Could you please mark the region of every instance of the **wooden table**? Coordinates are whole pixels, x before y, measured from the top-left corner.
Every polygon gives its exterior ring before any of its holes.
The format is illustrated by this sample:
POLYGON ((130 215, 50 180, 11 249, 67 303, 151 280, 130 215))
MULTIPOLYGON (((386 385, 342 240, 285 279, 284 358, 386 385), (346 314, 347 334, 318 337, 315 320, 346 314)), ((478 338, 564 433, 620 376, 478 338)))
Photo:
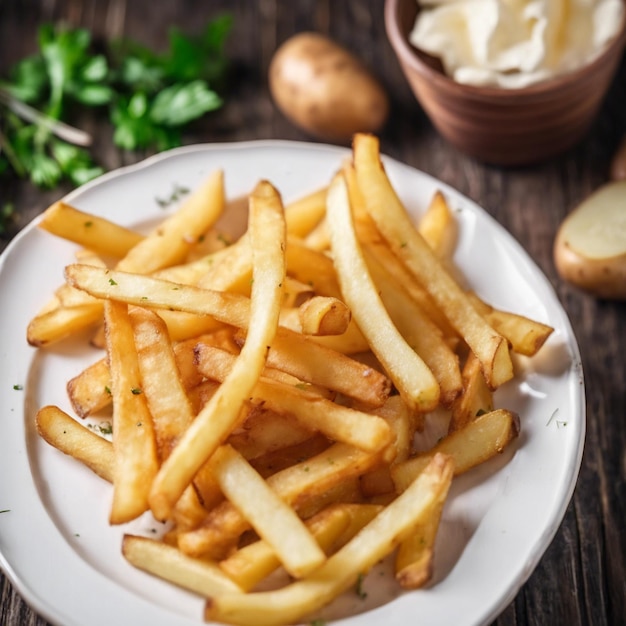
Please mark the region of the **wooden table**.
MULTIPOLYGON (((626 310, 626 304, 595 300, 559 280, 552 259, 552 244, 557 227, 566 214, 607 179, 610 160, 619 139, 626 133, 626 60, 592 130, 579 146, 558 158, 534 166, 505 169, 483 165, 459 153, 438 136, 413 99, 385 36, 382 0, 333 2, 329 0, 260 1, 140 0, 3 0, 0 4, 0 74, 17 59, 34 51, 37 24, 60 19, 90 28, 100 37, 126 35, 156 48, 164 46, 168 26, 175 24, 191 32, 220 9, 228 8, 235 16, 235 31, 229 41, 229 53, 238 71, 226 106, 185 136, 185 143, 231 141, 272 138, 306 140, 273 106, 267 87, 267 70, 274 48, 293 33, 308 29, 328 33, 364 59, 382 80, 393 100, 393 114, 381 137, 382 151, 443 180, 482 206, 513 234, 550 279, 571 321, 580 346, 586 380, 588 421, 585 453, 576 491, 558 533, 533 574, 495 623, 500 626, 517 625, 580 624, 613 625, 626 623, 626 310)), ((19 213, 14 233, 69 189, 64 188, 44 193, 13 179, 0 187, 0 202, 13 201, 19 213)), ((4 577, 0 576, 0 623, 7 626, 45 625, 46 621, 34 614, 4 577)), ((107 124, 87 127, 94 135, 97 158, 109 169, 138 160, 145 155, 125 154, 113 148, 107 124)), ((2 250, 8 242, 6 235, 1 241, 2 250)))

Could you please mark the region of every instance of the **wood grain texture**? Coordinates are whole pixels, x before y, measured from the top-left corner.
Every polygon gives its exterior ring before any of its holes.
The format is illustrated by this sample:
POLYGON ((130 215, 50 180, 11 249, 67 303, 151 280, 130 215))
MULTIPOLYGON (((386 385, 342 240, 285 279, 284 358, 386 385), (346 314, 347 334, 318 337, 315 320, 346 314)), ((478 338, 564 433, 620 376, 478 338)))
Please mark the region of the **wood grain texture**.
MULTIPOLYGON (((392 99, 392 116, 380 139, 383 152, 435 176, 478 203, 514 235, 547 275, 570 317, 581 351, 587 391, 588 429, 583 463, 574 497, 553 542, 523 588, 495 622, 496 626, 542 626, 555 624, 609 626, 626 623, 626 317, 626 304, 594 300, 559 281, 552 259, 552 240, 563 217, 608 178, 611 157, 626 129, 626 61, 622 59, 619 74, 590 133, 572 150, 547 162, 523 168, 498 168, 484 165, 457 152, 437 134, 415 102, 385 35, 382 0, 303 0, 296 2, 284 0, 235 1, 167 0, 1 0, 0 5, 0 75, 16 60, 34 51, 36 28, 42 21, 59 20, 92 28, 98 37, 125 35, 154 47, 163 49, 170 24, 192 32, 214 14, 227 8, 235 17, 235 31, 228 45, 233 64, 232 86, 226 107, 197 124, 185 135, 185 143, 230 141, 273 138, 304 140, 310 139, 288 123, 272 104, 265 79, 273 50, 291 34, 304 30, 316 30, 330 35, 365 61, 384 84, 392 99)), ((0 187, 0 205, 11 199, 19 211, 13 235, 69 188, 43 193, 15 179, 0 187)), ((48 623, 31 611, 5 576, 0 576, 0 623, 4 626, 44 626, 48 623)), ((146 154, 124 154, 111 145, 109 125, 85 118, 83 127, 94 134, 97 158, 109 169, 139 160, 146 154)), ((0 250, 7 246, 8 237, 0 240, 0 250)))

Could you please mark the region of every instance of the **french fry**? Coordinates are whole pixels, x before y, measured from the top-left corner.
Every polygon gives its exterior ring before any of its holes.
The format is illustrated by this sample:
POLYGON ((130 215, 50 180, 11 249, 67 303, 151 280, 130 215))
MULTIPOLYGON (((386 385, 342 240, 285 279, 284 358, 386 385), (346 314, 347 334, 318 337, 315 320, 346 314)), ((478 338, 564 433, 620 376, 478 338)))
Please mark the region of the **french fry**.
MULTIPOLYGON (((346 543, 367 523, 380 511, 382 507, 358 504, 346 504, 342 503, 328 506, 305 522, 307 526, 319 545, 326 553, 330 554, 346 543)), ((219 563, 220 568, 245 591, 248 591, 268 576, 280 566, 280 562, 271 546, 267 542, 260 540, 244 546, 219 563)))
POLYGON ((250 200, 250 227, 253 258, 255 262, 250 309, 250 321, 246 342, 230 374, 195 419, 161 467, 151 487, 150 496, 150 508, 157 519, 166 520, 172 508, 194 475, 232 431, 238 420, 244 400, 248 397, 257 382, 265 363, 267 347, 271 342, 277 327, 284 276, 285 223, 281 200, 274 188, 268 183, 259 183, 250 200))
POLYGON ((448 455, 454 459, 455 469, 455 475, 459 475, 503 452, 506 447, 519 435, 519 415, 504 409, 497 409, 477 417, 463 428, 452 433, 445 437, 431 450, 418 455, 394 466, 391 471, 393 480, 397 490, 401 493, 409 485, 437 453, 442 453, 448 455))
POLYGON ((375 407, 383 404, 391 392, 391 382, 386 376, 372 367, 325 346, 310 338, 280 327, 273 340, 268 356, 268 365, 287 372, 304 381, 334 390, 366 405, 375 407), (306 354, 306 359, 301 358, 306 354))
POLYGON ((395 571, 396 579, 403 589, 417 589, 422 587, 430 581, 433 572, 434 548, 443 508, 446 499, 445 494, 441 494, 435 502, 430 516, 426 516, 424 520, 414 528, 412 533, 399 544, 395 562, 395 571))
POLYGON ((126 304, 108 301, 105 305, 105 321, 108 358, 111 372, 111 390, 113 402, 113 444, 115 455, 114 488, 110 517, 110 524, 121 524, 136 518, 148 509, 148 493, 158 466, 155 436, 151 417, 143 391, 133 335, 126 304))
MULTIPOLYGON (((291 414, 306 427, 318 430, 333 440, 347 443, 361 449, 375 452, 387 445, 391 439, 391 432, 386 422, 378 416, 366 413, 336 404, 304 389, 267 378, 261 377, 250 392, 251 397, 273 411, 291 414)), ((199 344, 196 349, 199 370, 206 376, 224 382, 231 376, 237 362, 236 357, 213 347, 199 344)))
POLYGON ((526 356, 534 356, 539 350, 554 330, 551 326, 531 319, 524 316, 496 309, 479 299, 477 295, 470 292, 468 296, 474 306, 488 322, 510 342, 513 351, 526 356))
POLYGON ((224 204, 223 171, 217 170, 210 175, 183 203, 176 212, 167 218, 152 232, 130 250, 117 264, 117 270, 147 274, 182 262, 191 247, 210 227, 222 213, 224 204))
POLYGON ((420 234, 432 249, 436 256, 445 262, 449 262, 456 246, 457 238, 457 224, 450 208, 442 192, 438 189, 434 194, 426 211, 419 221, 418 228, 420 234))
POLYGON ((88 367, 79 374, 68 381, 67 390, 73 409, 79 417, 84 418, 106 408, 111 402, 111 379, 110 370, 105 357, 97 361, 88 367))
POLYGON ((329 250, 331 245, 329 236, 327 222, 324 218, 304 239, 306 246, 309 248, 320 252, 329 250))
POLYGON ((122 543, 122 554, 129 563, 138 568, 203 596, 225 593, 241 593, 241 589, 213 563, 189 557, 183 554, 174 547, 160 541, 145 537, 125 534, 122 543))
POLYGON ((303 303, 299 308, 299 316, 303 334, 308 335, 342 335, 347 329, 351 320, 351 311, 340 299, 321 296, 314 296, 303 303))
POLYGON ((449 433, 462 428, 477 416, 493 411, 493 394, 486 384, 480 364, 474 354, 470 352, 467 357, 462 373, 463 383, 463 392, 452 405, 449 426, 449 433))
MULTIPOLYGON (((268 576, 282 564, 271 545, 263 539, 244 546, 219 563, 220 568, 245 591, 249 590, 268 576)), ((306 525, 320 547, 325 550, 347 530, 350 524, 350 514, 345 506, 335 505, 325 509, 312 518, 306 521, 306 525)))
POLYGON ((365 473, 360 479, 361 490, 366 497, 380 496, 386 494, 395 494, 395 488, 390 471, 394 465, 407 459, 409 455, 415 430, 413 425, 414 421, 408 408, 399 396, 391 396, 382 407, 376 409, 376 413, 386 419, 394 435, 393 440, 389 445, 390 462, 374 469, 370 472, 365 473))
MULTIPOLYGON (((344 483, 349 479, 358 476, 382 461, 380 453, 373 454, 361 451, 346 444, 337 443, 311 458, 291 466, 270 476, 266 481, 281 498, 298 510, 317 496, 329 492, 332 488, 344 483)), ((179 548, 187 554, 194 556, 210 556, 220 558, 234 546, 241 534, 248 529, 249 525, 237 509, 226 501, 210 512, 199 529, 179 535, 179 548)))
POLYGON ((98 302, 67 308, 60 306, 35 317, 29 322, 27 329, 27 340, 30 345, 36 347, 44 347, 76 334, 88 327, 94 325, 102 320, 102 304, 98 302))
POLYGON ((187 312, 202 316, 207 316, 242 327, 248 324, 250 313, 250 302, 248 298, 237 294, 215 291, 182 284, 133 273, 97 268, 79 264, 72 264, 65 268, 66 278, 70 284, 99 298, 118 301, 139 306, 187 312))
POLYGON ((360 134, 355 136, 353 145, 355 168, 358 183, 366 203, 367 210, 391 248, 429 293, 450 322, 457 330, 480 360, 487 382, 493 390, 513 377, 513 369, 507 341, 489 325, 475 309, 465 293, 444 267, 414 226, 385 173, 378 151, 379 144, 377 139, 370 135, 360 134))
POLYGON ((44 230, 102 255, 117 258, 122 258, 136 245, 145 238, 142 235, 101 217, 84 212, 62 201, 58 201, 49 207, 43 214, 38 226, 44 230))
POLYGON ((431 371, 420 357, 409 346, 393 324, 379 296, 375 285, 369 273, 357 241, 346 184, 342 177, 336 177, 330 187, 327 200, 327 211, 334 261, 345 300, 352 310, 354 318, 370 344, 371 349, 379 360, 409 406, 417 411, 432 410, 439 402, 440 388, 431 371))
POLYGON ((285 208, 285 217, 287 234, 302 237, 308 234, 323 218, 325 214, 325 210, 326 188, 322 188, 295 200, 287 204, 285 208))
POLYGON ((359 577, 387 554, 410 533, 413 528, 428 514, 443 492, 447 493, 453 475, 453 462, 442 455, 436 455, 428 467, 403 494, 381 512, 350 541, 308 577, 275 591, 235 594, 226 593, 208 598, 205 618, 232 624, 277 625, 297 622, 329 603, 332 599, 356 583, 359 577))
POLYGON ((231 434, 227 441, 234 447, 264 476, 268 476, 294 463, 318 453, 330 445, 326 437, 305 427, 290 416, 277 413, 257 405, 250 413, 241 427, 231 434))
POLYGON ((396 283, 394 278, 386 272, 375 257, 368 251, 365 256, 370 273, 379 291, 380 296, 394 324, 410 346, 415 350, 432 372, 440 387, 440 404, 449 407, 462 391, 462 382, 458 356, 453 352, 440 329, 410 296, 403 286, 396 283))
POLYGON ((216 478, 224 495, 232 502, 248 521, 261 538, 271 546, 288 572, 299 579, 324 563, 325 555, 296 513, 280 498, 254 469, 231 446, 223 446, 214 454, 212 465, 216 478))
POLYGON ((288 274, 303 283, 310 285, 318 295, 334 297, 341 300, 342 296, 333 262, 328 256, 310 248, 301 240, 291 236, 288 240, 285 254, 288 274))
POLYGON ((51 445, 82 463, 103 479, 109 482, 113 482, 115 460, 111 442, 81 424, 57 407, 49 405, 41 408, 37 413, 36 420, 37 431, 41 437, 51 445))
POLYGON ((174 349, 169 338, 165 324, 156 313, 142 308, 134 307, 129 309, 129 317, 134 336, 143 394, 150 412, 155 434, 158 454, 161 460, 166 458, 195 416, 178 369, 174 349))

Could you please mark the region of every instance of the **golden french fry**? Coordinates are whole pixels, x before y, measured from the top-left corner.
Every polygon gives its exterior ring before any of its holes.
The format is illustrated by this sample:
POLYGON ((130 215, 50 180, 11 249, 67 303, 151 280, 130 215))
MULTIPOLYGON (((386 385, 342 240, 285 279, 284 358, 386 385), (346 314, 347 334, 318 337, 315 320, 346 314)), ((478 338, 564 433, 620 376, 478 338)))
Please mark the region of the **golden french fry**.
POLYGON ((422 587, 431 579, 433 570, 434 546, 440 522, 442 510, 445 503, 446 495, 442 494, 433 504, 431 514, 413 529, 412 533, 400 543, 396 556, 395 563, 396 579, 403 589, 417 589, 422 587))
POLYGON ((391 388, 391 382, 386 376, 372 367, 325 346, 310 338, 284 328, 279 328, 271 346, 268 356, 268 365, 287 372, 304 381, 334 390, 369 406, 381 406, 389 396, 391 388))
POLYGON ((248 298, 237 294, 215 291, 182 284, 133 273, 102 269, 73 263, 65 268, 66 278, 70 284, 99 298, 118 301, 139 306, 187 312, 202 316, 209 316, 236 326, 247 326, 250 314, 250 302, 248 298))
POLYGON ((99 254, 116 258, 122 258, 136 245, 144 239, 143 235, 121 226, 104 218, 84 212, 62 201, 52 204, 43 214, 38 226, 44 230, 89 249, 99 254))
POLYGON ((105 303, 105 318, 107 351, 111 375, 111 389, 113 404, 113 444, 115 455, 114 490, 110 518, 110 524, 124 523, 136 518, 148 509, 148 493, 158 466, 155 436, 151 417, 143 390, 131 324, 128 316, 127 305, 110 301, 105 303))
POLYGON ((418 229, 421 235, 431 248, 437 257, 447 262, 451 259, 453 253, 456 246, 457 234, 457 223, 447 202, 442 192, 438 189, 433 196, 429 205, 426 211, 419 221, 418 225, 418 229))
POLYGON ((308 335, 342 335, 347 329, 351 320, 351 311, 342 301, 336 298, 321 296, 314 296, 303 303, 298 309, 303 334, 308 335))
POLYGON ((382 302, 368 270, 356 237, 346 183, 342 176, 337 176, 330 186, 327 201, 327 213, 334 261, 345 301, 351 309, 355 320, 370 344, 371 349, 379 360, 409 406, 418 411, 432 410, 439 402, 440 388, 431 371, 420 357, 409 346, 393 324, 382 302))
POLYGON ((442 455, 437 455, 410 487, 379 514, 351 540, 309 576, 278 590, 243 594, 226 593, 208 598, 205 618, 232 624, 276 625, 299 622, 305 615, 314 613, 352 585, 377 562, 394 549, 430 511, 433 505, 449 488, 453 472, 453 462, 442 455))
POLYGON ((321 565, 325 559, 325 555, 296 513, 277 495, 260 475, 231 446, 223 446, 214 453, 212 460, 212 468, 222 491, 228 500, 235 505, 262 539, 270 545, 287 571, 294 576, 299 578, 309 573, 321 565))
POLYGON ((441 330, 411 297, 402 285, 396 283, 394 277, 389 274, 372 254, 367 250, 365 256, 370 273, 379 291, 380 296, 394 324, 410 346, 415 350, 432 372, 440 387, 440 403, 448 408, 462 391, 462 381, 458 357, 449 346, 441 330))
POLYGON ((325 210, 326 188, 321 188, 301 198, 296 199, 285 206, 285 217, 287 234, 302 237, 308 234, 323 218, 325 214, 325 210))
POLYGON ((88 367, 79 374, 68 381, 67 386, 68 395, 73 409, 79 417, 85 418, 109 406, 111 402, 111 377, 109 367, 105 357, 97 361, 88 367))
POLYGON ((267 182, 262 182, 257 187, 250 200, 250 229, 254 263, 252 292, 250 303, 250 321, 246 342, 230 374, 195 419, 161 467, 151 487, 150 496, 150 506, 156 519, 167 519, 172 507, 200 468, 227 437, 236 425, 244 402, 256 384, 264 366, 266 354, 277 327, 285 269, 284 260, 285 238, 285 227, 282 203, 276 190, 267 182))
POLYGON ((341 294, 334 265, 331 259, 326 255, 310 248, 301 240, 294 237, 288 237, 286 252, 287 273, 301 282, 310 285, 318 295, 333 297, 341 299, 341 294))
MULTIPOLYGON (((219 563, 220 568, 245 591, 249 590, 279 567, 281 563, 275 551, 269 543, 263 540, 258 540, 241 548, 219 563)), ((346 506, 337 505, 328 507, 313 517, 306 521, 306 526, 319 546, 325 551, 333 543, 349 528, 351 516, 346 506)))
MULTIPOLYGON (((359 504, 340 503, 330 505, 312 517, 306 520, 305 524, 321 547, 327 554, 331 554, 346 543, 383 508, 379 506, 359 504)), ((260 540, 244 546, 219 563, 221 569, 245 591, 251 589, 279 567, 280 563, 273 550, 267 542, 260 540)))
POLYGON ((499 332, 510 342, 513 351, 526 356, 532 356, 536 354, 554 330, 551 326, 542 323, 517 314, 498 310, 482 301, 473 293, 467 294, 477 311, 499 332))
MULTIPOLYGON (((333 440, 346 443, 368 451, 378 451, 390 442, 392 434, 387 423, 380 417, 336 404, 304 389, 265 377, 261 377, 250 392, 251 397, 273 411, 291 414, 306 427, 318 430, 333 440)), ((199 344, 196 349, 199 370, 207 377, 225 381, 231 376, 237 362, 237 357, 207 345, 199 344)))
POLYGON ((79 423, 56 406, 45 406, 38 411, 36 418, 37 431, 41 437, 51 445, 81 462, 99 476, 109 482, 113 482, 114 468, 114 454, 111 442, 79 423))
POLYGON ((416 229, 386 175, 378 151, 379 141, 372 135, 359 134, 355 136, 353 144, 354 158, 357 180, 369 214, 393 251, 426 289, 442 311, 480 360, 490 388, 495 389, 513 377, 513 369, 507 341, 489 325, 473 306, 466 294, 445 268, 416 229))
POLYGON ((117 264, 117 269, 121 271, 136 272, 145 274, 183 262, 190 248, 212 225, 222 213, 224 205, 223 172, 219 170, 214 172, 187 198, 176 212, 167 218, 152 232, 130 250, 117 264))
POLYGON ((391 396, 382 407, 375 410, 377 414, 386 419, 394 435, 389 452, 390 462, 365 473, 360 479, 361 490, 365 496, 369 497, 395 493, 395 486, 391 477, 390 470, 392 466, 407 459, 411 450, 413 437, 415 433, 414 424, 411 413, 406 405, 399 396, 391 396))
MULTIPOLYGON (((290 503, 297 511, 318 495, 327 493, 333 488, 363 473, 380 462, 382 457, 380 453, 373 454, 364 452, 346 444, 337 443, 313 457, 289 467, 270 476, 267 481, 271 487, 284 501, 290 503)), ((249 528, 245 519, 230 503, 226 502, 209 512, 201 527, 188 533, 182 533, 179 537, 179 547, 184 552, 193 556, 207 555, 221 557, 236 543, 239 536, 249 528)))
POLYGON ((322 219, 318 225, 313 230, 308 233, 304 239, 307 247, 313 250, 322 252, 330 249, 330 240, 328 232, 328 228, 326 219, 322 219))
POLYGON ((138 568, 203 596, 225 593, 241 593, 241 589, 227 576, 220 569, 215 563, 189 557, 183 554, 174 547, 163 542, 150 538, 125 534, 122 543, 122 553, 128 562, 138 568))
MULTIPOLYGON (((283 462, 277 461, 277 456, 287 457, 286 465, 292 463, 293 457, 286 454, 292 447, 307 444, 314 436, 314 432, 287 414, 277 413, 259 405, 252 405, 253 407, 247 415, 244 423, 230 435, 227 441, 258 469, 264 465, 268 465, 274 472, 282 468, 283 462)), ((310 454, 298 451, 295 458, 304 458, 310 454)), ((320 434, 319 439, 326 440, 320 434)), ((265 476, 266 472, 261 471, 265 476)))
POLYGON ((159 457, 162 460, 166 458, 180 437, 195 417, 177 366, 175 353, 163 321, 157 314, 149 310, 132 306, 129 310, 129 317, 134 336, 143 394, 152 418, 159 457))
POLYGON ((27 329, 27 340, 30 345, 36 347, 43 347, 67 338, 88 327, 102 321, 102 305, 99 301, 69 308, 59 307, 34 317, 29 323, 27 329))
POLYGON ((483 413, 487 413, 493 410, 493 394, 486 384, 480 364, 475 355, 470 352, 467 357, 462 373, 463 383, 463 392, 452 405, 449 426, 449 432, 461 429, 472 420, 483 413))
POLYGON ((401 492, 409 485, 437 453, 442 453, 448 455, 454 459, 455 469, 455 475, 461 474, 503 452, 510 442, 519 435, 519 415, 504 409, 497 409, 477 417, 463 428, 452 433, 442 439, 432 450, 420 454, 394 466, 391 470, 393 480, 397 490, 401 492))

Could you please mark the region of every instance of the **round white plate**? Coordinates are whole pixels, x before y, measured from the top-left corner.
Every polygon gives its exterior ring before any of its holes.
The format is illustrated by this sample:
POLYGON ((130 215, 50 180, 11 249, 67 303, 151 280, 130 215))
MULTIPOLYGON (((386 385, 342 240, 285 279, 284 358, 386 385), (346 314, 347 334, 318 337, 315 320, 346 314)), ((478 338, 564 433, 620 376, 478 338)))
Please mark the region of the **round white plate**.
MULTIPOLYGON (((497 405, 517 411, 521 418, 521 436, 503 456, 455 480, 437 541, 434 581, 427 589, 404 594, 383 606, 337 622, 344 626, 403 626, 416 617, 429 626, 486 624, 503 610, 529 576, 555 534, 573 492, 581 460, 585 428, 583 380, 578 348, 568 320, 546 278, 511 236, 475 204, 433 178, 390 159, 385 159, 388 175, 410 211, 419 216, 436 188, 443 190, 458 216, 460 232, 456 261, 463 269, 469 285, 494 306, 524 314, 552 325, 556 331, 534 359, 515 359, 521 375, 496 393, 497 405)), ((73 261, 74 246, 38 229, 36 220, 13 240, 0 260, 0 369, 3 385, 0 402, 0 565, 28 603, 51 622, 65 626, 148 624, 152 626, 182 626, 202 623, 203 600, 128 566, 120 554, 121 536, 126 530, 151 536, 158 527, 148 515, 125 527, 109 527, 110 486, 76 462, 44 443, 33 430, 37 408, 52 403, 71 413, 64 383, 97 357, 81 342, 69 342, 38 352, 25 343, 26 324, 63 280, 63 266, 73 261)), ((232 199, 249 192, 260 178, 269 179, 288 201, 327 184, 347 152, 337 147, 272 141, 221 145, 203 145, 177 149, 107 175, 70 194, 67 199, 77 207, 131 227, 142 227, 172 212, 176 203, 163 208, 158 201, 171 197, 176 187, 193 188, 214 169, 224 169, 227 192, 232 199)), ((382 583, 368 580, 372 589, 382 583)))

